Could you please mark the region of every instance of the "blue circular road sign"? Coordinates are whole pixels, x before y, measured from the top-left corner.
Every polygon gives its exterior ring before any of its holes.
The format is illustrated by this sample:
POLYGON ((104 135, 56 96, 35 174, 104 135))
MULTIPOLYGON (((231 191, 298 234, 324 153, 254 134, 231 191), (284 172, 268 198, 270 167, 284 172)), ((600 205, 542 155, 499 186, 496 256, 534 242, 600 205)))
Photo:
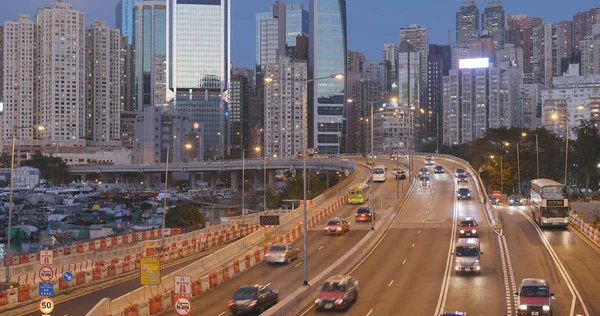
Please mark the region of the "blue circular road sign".
POLYGON ((73 280, 73 274, 70 272, 68 271, 63 274, 63 279, 66 281, 64 282, 69 282, 73 280))

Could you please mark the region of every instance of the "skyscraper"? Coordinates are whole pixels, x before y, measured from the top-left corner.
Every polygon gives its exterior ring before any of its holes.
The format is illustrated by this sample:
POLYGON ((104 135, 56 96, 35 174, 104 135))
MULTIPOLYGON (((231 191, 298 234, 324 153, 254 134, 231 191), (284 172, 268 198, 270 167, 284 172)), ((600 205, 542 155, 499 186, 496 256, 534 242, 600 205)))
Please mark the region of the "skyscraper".
MULTIPOLYGON (((419 26, 415 24, 411 24, 408 28, 400 28, 400 42, 406 41, 411 44, 414 48, 415 52, 419 53, 419 78, 420 82, 419 83, 421 88, 425 87, 427 80, 427 57, 429 53, 428 29, 419 26)), ((422 91, 418 91, 419 94, 416 96, 420 99, 422 91)), ((421 104, 418 100, 416 104, 421 104)))
POLYGON ((572 22, 570 21, 561 21, 554 24, 553 27, 553 72, 555 76, 562 76, 563 73, 561 65, 563 60, 567 60, 566 65, 572 56, 573 43, 572 22))
MULTIPOLYGON (((4 27, 4 44, 2 49, 4 53, 5 66, 3 76, 4 84, 3 89, 4 93, 3 126, 2 137, 5 141, 12 139, 13 127, 18 126, 33 126, 39 123, 39 118, 34 107, 37 103, 37 95, 39 87, 36 83, 36 79, 39 72, 39 60, 36 55, 38 48, 37 34, 40 28, 32 22, 29 15, 20 15, 19 19, 14 21, 6 21, 4 27)), ((30 141, 34 139, 35 133, 33 129, 17 129, 17 138, 21 141, 30 141)))
POLYGON ((476 1, 466 1, 468 2, 463 2, 456 14, 456 42, 463 43, 468 43, 471 38, 476 38, 479 34, 480 27, 479 18, 479 10, 475 2, 476 1))
POLYGON ((154 0, 135 3, 133 10, 133 43, 135 51, 135 66, 134 87, 137 104, 134 105, 135 109, 141 110, 145 106, 161 106, 165 104, 166 100, 166 8, 166 4, 165 0, 154 0))
POLYGON ((494 47, 496 50, 500 49, 504 47, 505 37, 505 12, 502 6, 502 2, 489 2, 482 15, 482 31, 488 31, 490 36, 492 37, 494 47))
POLYGON ((244 71, 247 69, 241 69, 233 68, 231 76, 231 85, 229 91, 230 98, 229 103, 230 134, 231 146, 230 157, 238 159, 242 159, 242 154, 241 150, 244 148, 248 148, 247 141, 250 137, 248 119, 249 121, 249 107, 251 88, 251 80, 253 80, 253 72, 249 73, 244 71))
POLYGON ((594 24, 600 24, 600 7, 596 7, 591 9, 587 11, 582 11, 575 14, 573 18, 573 37, 574 49, 577 50, 579 49, 579 41, 585 37, 592 34, 592 28, 594 24))
POLYGON ((443 88, 444 54, 442 45, 430 45, 428 59, 428 76, 427 89, 424 102, 426 107, 425 109, 428 119, 425 125, 427 137, 436 137, 441 145, 442 131, 442 126, 443 120, 438 120, 443 114, 443 88))
POLYGON ((383 55, 383 59, 384 61, 388 61, 390 64, 391 75, 390 77, 392 82, 397 82, 398 63, 398 47, 396 47, 395 43, 391 42, 387 42, 384 44, 383 55))
POLYGON ((39 71, 40 88, 39 107, 39 123, 47 129, 41 133, 43 138, 52 141, 59 141, 65 146, 85 146, 86 124, 85 113, 86 73, 85 46, 86 40, 85 13, 73 9, 70 3, 57 2, 56 8, 39 8, 37 13, 36 20, 40 28, 39 47, 40 66, 39 71))
POLYGON ((116 28, 120 30, 122 36, 128 37, 128 43, 131 44, 133 43, 133 7, 136 2, 145 1, 143 0, 120 0, 115 7, 115 16, 116 28))
POLYGON ((205 145, 205 154, 214 157, 224 157, 229 142, 228 123, 227 96, 225 92, 229 87, 230 47, 230 0, 212 0, 208 1, 192 0, 167 0, 167 56, 166 60, 167 92, 171 110, 201 124, 203 130, 205 145))
POLYGON ((515 48, 522 48, 523 52, 523 62, 522 66, 524 74, 524 82, 529 84, 535 82, 533 68, 534 70, 533 48, 534 50, 533 39, 533 28, 540 25, 542 22, 542 18, 533 18, 523 14, 517 15, 508 15, 507 22, 507 29, 505 33, 505 43, 510 43, 515 45, 515 48))
MULTIPOLYGON (((347 64, 347 34, 346 11, 346 0, 310 0, 310 28, 312 32, 310 39, 309 79, 316 79, 333 75, 339 73, 346 74, 347 64)), ((345 133, 344 121, 346 114, 346 101, 345 80, 331 78, 312 82, 310 86, 308 114, 309 121, 308 142, 309 147, 316 148, 319 152, 332 154, 343 151, 342 146, 346 141, 342 138, 345 133)))
POLYGON ((120 104, 121 98, 121 87, 120 83, 121 77, 121 38, 120 31, 116 29, 111 29, 106 25, 106 21, 94 21, 91 27, 87 29, 86 46, 86 64, 87 72, 86 77, 85 106, 86 132, 85 136, 88 141, 88 145, 99 146, 121 146, 120 119, 121 108, 120 104))
POLYGON ((420 69, 422 69, 421 64, 421 53, 417 52, 413 45, 412 45, 406 41, 401 41, 399 49, 398 58, 399 69, 398 74, 398 87, 399 91, 398 96, 398 103, 404 106, 419 105, 420 96, 419 94, 421 87, 421 74, 420 69))

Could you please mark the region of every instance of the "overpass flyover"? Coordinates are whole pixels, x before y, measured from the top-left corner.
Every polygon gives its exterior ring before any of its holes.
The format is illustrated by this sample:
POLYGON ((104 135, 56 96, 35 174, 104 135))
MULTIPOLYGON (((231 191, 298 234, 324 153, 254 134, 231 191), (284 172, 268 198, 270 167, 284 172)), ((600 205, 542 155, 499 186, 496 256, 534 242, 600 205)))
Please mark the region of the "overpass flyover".
MULTIPOLYGON (((230 160, 215 162, 209 162, 169 163, 168 167, 170 177, 172 172, 188 173, 191 187, 195 187, 198 173, 202 173, 205 181, 210 178, 211 187, 215 189, 218 172, 231 172, 231 178, 232 188, 237 188, 243 168, 257 183, 266 168, 269 185, 274 185, 275 170, 302 170, 304 160, 287 158, 268 159, 266 163, 263 159, 247 159, 243 162, 239 160, 230 160)), ((80 176, 84 181, 87 175, 100 174, 110 182, 127 183, 138 183, 141 179, 148 187, 152 184, 153 175, 166 174, 166 163, 160 164, 103 165, 74 165, 69 167, 69 171, 76 176, 80 176)), ((344 162, 340 159, 329 158, 327 159, 307 159, 306 166, 308 170, 317 170, 341 172, 354 168, 348 162, 344 162)))

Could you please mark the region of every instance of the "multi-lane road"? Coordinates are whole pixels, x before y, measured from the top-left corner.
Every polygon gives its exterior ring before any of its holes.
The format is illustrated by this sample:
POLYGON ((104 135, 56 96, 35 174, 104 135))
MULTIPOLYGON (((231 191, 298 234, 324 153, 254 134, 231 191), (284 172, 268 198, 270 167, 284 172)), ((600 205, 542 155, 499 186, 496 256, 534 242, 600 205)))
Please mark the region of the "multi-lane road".
MULTIPOLYGON (((263 262, 224 283, 214 290, 205 293, 193 301, 193 310, 202 311, 202 315, 215 316, 229 314, 227 303, 233 294, 241 285, 268 284, 273 288, 279 290, 279 299, 281 300, 302 286, 304 278, 303 267, 306 263, 303 255, 302 238, 293 244, 300 249, 300 257, 288 265, 270 265, 263 262)), ((371 228, 370 223, 354 223, 354 216, 358 206, 344 205, 308 232, 308 266, 309 280, 315 276, 342 256, 364 237, 371 228), (326 236, 323 231, 326 222, 332 217, 339 217, 346 218, 350 223, 350 231, 343 235, 337 236, 326 236)), ((394 210, 400 203, 401 199, 396 199, 397 187, 391 171, 396 165, 391 163, 386 163, 389 169, 387 181, 383 183, 375 183, 375 198, 376 220, 383 218, 385 213, 394 210)), ((408 189, 408 180, 402 180, 404 190, 408 189)), ((162 315, 176 315, 173 311, 162 315)))

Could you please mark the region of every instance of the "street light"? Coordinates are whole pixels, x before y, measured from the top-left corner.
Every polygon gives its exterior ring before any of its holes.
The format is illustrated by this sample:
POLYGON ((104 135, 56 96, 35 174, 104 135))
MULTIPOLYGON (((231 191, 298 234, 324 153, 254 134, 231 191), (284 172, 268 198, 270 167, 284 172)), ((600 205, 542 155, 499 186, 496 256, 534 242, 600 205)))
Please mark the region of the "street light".
MULTIPOLYGON (((10 181, 9 204, 8 220, 7 241, 7 248, 6 252, 7 256, 6 265, 5 271, 6 283, 10 283, 10 273, 11 251, 11 240, 12 218, 13 200, 14 178, 15 148, 16 142, 16 138, 17 130, 28 129, 32 127, 24 127, 14 126, 12 135, 11 158, 11 174, 10 181)), ((45 130, 45 127, 42 125, 34 125, 33 129, 40 132, 45 130)))
MULTIPOLYGON (((564 182, 565 188, 567 185, 568 170, 568 166, 569 140, 569 120, 566 116, 565 119, 566 125, 565 146, 565 163, 564 178, 565 176, 564 182)), ((560 117, 560 116, 555 113, 551 115, 552 120, 557 121, 557 123, 560 117)))
POLYGON ((536 142, 536 163, 537 175, 537 179, 540 179, 539 164, 539 147, 538 134, 527 133, 523 132, 522 135, 524 137, 531 135, 535 136, 536 142))

